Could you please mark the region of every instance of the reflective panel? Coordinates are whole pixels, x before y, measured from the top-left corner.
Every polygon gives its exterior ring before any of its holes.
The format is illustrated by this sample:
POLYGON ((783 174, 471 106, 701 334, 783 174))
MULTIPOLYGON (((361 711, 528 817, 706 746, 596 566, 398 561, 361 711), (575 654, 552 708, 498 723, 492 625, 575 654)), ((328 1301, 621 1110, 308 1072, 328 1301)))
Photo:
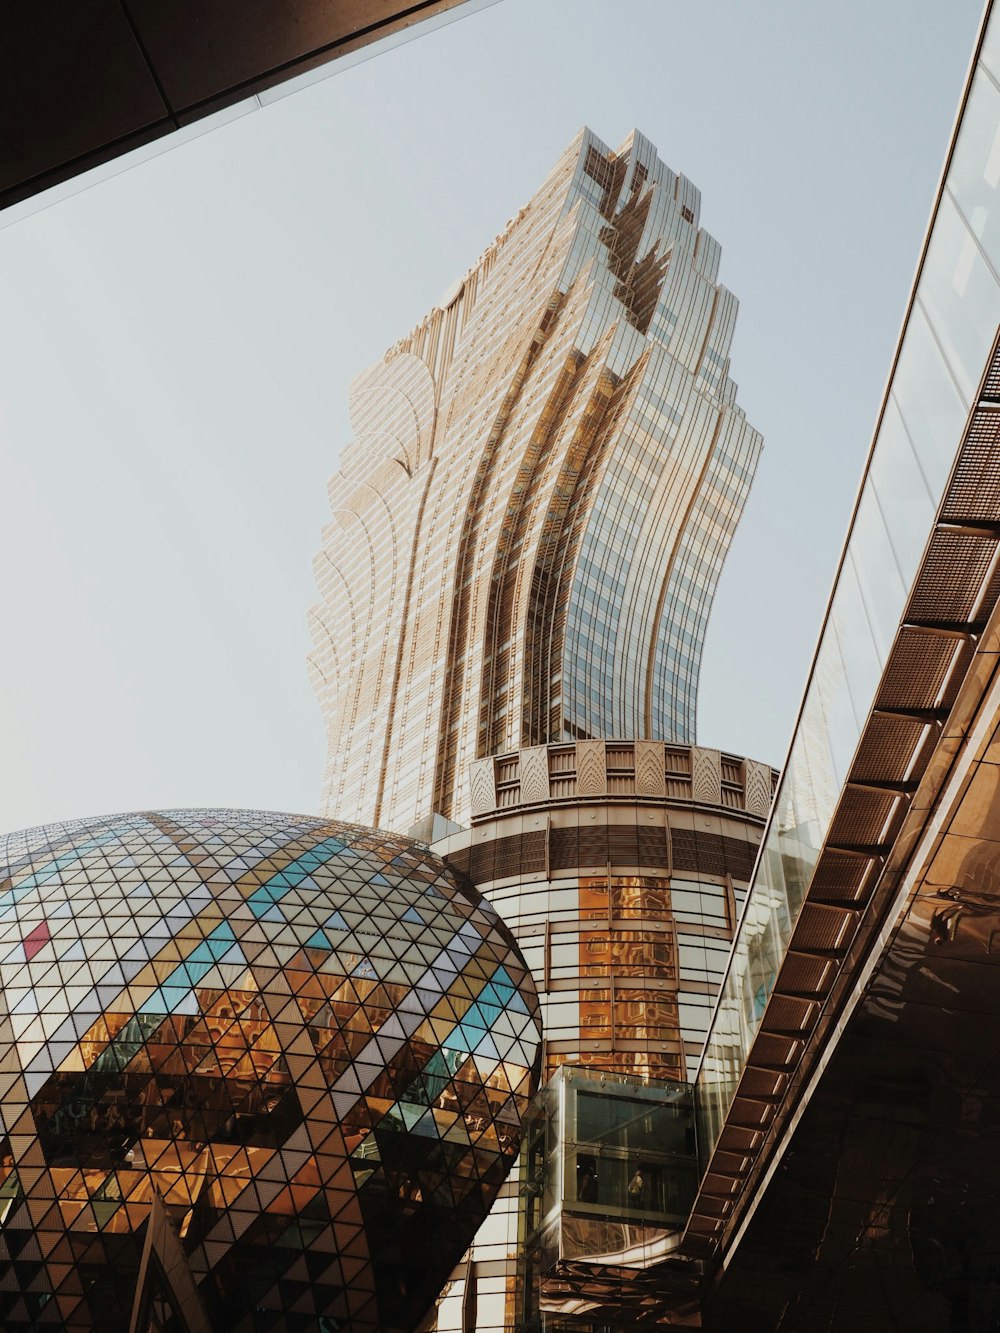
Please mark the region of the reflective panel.
POLYGON ((997 72, 980 69, 974 82, 948 182, 949 193, 994 270, 1000 269, 1000 211, 996 208, 1000 177, 1000 89, 997 84, 997 72))
POLYGON ((880 430, 880 446, 872 460, 868 483, 878 499, 893 550, 897 570, 904 585, 909 586, 923 552, 934 513, 934 508, 927 482, 901 418, 894 399, 889 398, 880 430))
MULTIPOLYGON (((961 396, 957 384, 944 359, 938 342, 922 307, 917 305, 911 313, 893 382, 893 394, 929 486, 932 496, 938 499, 942 493, 969 405, 961 396)), ((981 369, 990 350, 987 344, 982 348, 981 369)))
POLYGON ((668 1258, 676 1248, 697 1183, 693 1103, 690 1085, 592 1072, 563 1066, 535 1101, 526 1120, 521 1203, 520 1307, 515 1327, 528 1333, 576 1327, 576 1319, 586 1316, 584 1329, 646 1322, 656 1303, 656 1282, 644 1280, 643 1271, 668 1258))
POLYGON ((330 821, 256 812, 168 810, 50 826, 6 837, 0 852, 0 982, 5 1000, 0 1198, 0 1327, 128 1330, 135 1295, 179 1308, 191 1330, 408 1330, 432 1301, 490 1206, 515 1156, 540 1038, 534 989, 512 939, 490 907, 425 848, 407 839, 330 821))
MULTIPOLYGON (((989 344, 1000 320, 1000 287, 975 238, 950 197, 946 195, 941 202, 921 282, 921 303, 939 340, 946 359, 966 402, 971 402, 983 371, 983 348, 989 344)), ((996 167, 991 169, 1000 173, 999 157, 996 167)))

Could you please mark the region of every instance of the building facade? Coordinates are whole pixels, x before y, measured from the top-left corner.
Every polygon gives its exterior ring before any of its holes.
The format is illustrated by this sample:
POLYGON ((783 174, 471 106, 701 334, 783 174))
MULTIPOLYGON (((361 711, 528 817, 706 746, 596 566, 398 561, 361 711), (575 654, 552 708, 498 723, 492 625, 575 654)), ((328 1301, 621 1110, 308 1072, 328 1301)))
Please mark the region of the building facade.
POLYGON ((1000 15, 987 3, 851 522, 796 726, 696 1083, 704 1161, 681 1251, 704 1267, 703 1328, 751 1333, 876 1333, 896 1327, 919 1333, 1000 1327, 1000 1237, 995 1185, 1000 1176, 1000 798, 1000 15))
POLYGON ((598 1324, 623 1312, 636 1324, 657 1300, 658 1288, 644 1278, 645 1269, 673 1253, 688 1215, 673 1193, 696 1180, 692 1129, 686 1164, 668 1145, 671 1124, 684 1141, 682 1113, 691 1109, 691 1089, 778 776, 766 765, 705 748, 651 742, 580 741, 531 748, 475 762, 472 773, 473 825, 436 843, 435 851, 478 886, 512 931, 536 982, 543 1021, 543 1081, 563 1128, 552 1132, 560 1145, 574 1123, 572 1154, 563 1171, 545 1171, 545 1190, 531 1188, 544 1149, 522 1159, 520 1175, 511 1177, 425 1328, 450 1333, 546 1326, 536 1321, 585 1306, 598 1324), (586 1139, 585 1117, 574 1113, 580 1098, 598 1098, 600 1132, 586 1139), (537 1202, 539 1244, 524 1244, 537 1202), (648 1121, 651 1129, 633 1141, 628 1134, 648 1121))
MULTIPOLYGON (((947 732, 947 723, 1000 594, 1000 510, 997 503, 1000 303, 1000 21, 987 5, 858 496, 765 838, 765 844, 699 1076, 705 1146, 717 1146, 742 1082, 754 1078, 755 1048, 768 1046, 767 1029, 780 1007, 784 966, 812 937, 828 959, 811 994, 825 1000, 857 928, 886 877, 890 854, 915 802, 918 786, 947 732), (775 1000, 769 1019, 754 998, 761 990, 775 1000)), ((691 1233, 711 1246, 730 1228, 707 1198, 704 1215, 694 1217, 691 1233)), ((801 993, 801 976, 792 982, 788 998, 801 993)))
POLYGON ((512 937, 489 905, 425 847, 403 837, 323 819, 255 811, 151 811, 47 826, 0 838, 0 1089, 0 1327, 13 1333, 49 1328, 85 1333, 314 1333, 318 1329, 408 1333, 425 1312, 486 1214, 517 1153, 520 1123, 534 1090, 540 1038, 536 992, 512 937))
POLYGON ((692 743, 702 643, 716 583, 756 466, 762 439, 746 422, 727 371, 737 303, 718 281, 720 246, 699 226, 700 194, 636 132, 615 152, 584 130, 565 152, 535 196, 419 326, 354 383, 351 402, 355 441, 344 449, 330 491, 333 516, 315 565, 321 598, 313 613, 312 671, 327 730, 329 760, 322 806, 338 816, 405 830, 434 815, 467 825, 473 762, 523 747, 620 736, 692 743))

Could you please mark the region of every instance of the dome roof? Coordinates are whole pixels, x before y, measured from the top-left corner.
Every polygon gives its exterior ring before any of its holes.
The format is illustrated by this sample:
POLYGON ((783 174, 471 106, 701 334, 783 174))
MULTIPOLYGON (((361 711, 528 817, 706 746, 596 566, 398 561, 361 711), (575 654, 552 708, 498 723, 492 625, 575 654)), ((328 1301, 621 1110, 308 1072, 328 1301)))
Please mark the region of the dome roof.
POLYGON ((0 1224, 12 1257, 0 1293, 0 1327, 32 1327, 52 1300, 65 1328, 127 1329, 137 1287, 183 1312, 191 1328, 280 1329, 404 1329, 429 1305, 483 1218, 516 1153, 520 1119, 530 1097, 540 1034, 535 991, 512 937, 488 904, 425 847, 405 837, 317 818, 252 811, 151 811, 47 826, 0 838, 0 979, 8 1015, 3 1022, 0 1224), (18 1245, 42 1256, 26 1265, 13 1257, 18 1245))

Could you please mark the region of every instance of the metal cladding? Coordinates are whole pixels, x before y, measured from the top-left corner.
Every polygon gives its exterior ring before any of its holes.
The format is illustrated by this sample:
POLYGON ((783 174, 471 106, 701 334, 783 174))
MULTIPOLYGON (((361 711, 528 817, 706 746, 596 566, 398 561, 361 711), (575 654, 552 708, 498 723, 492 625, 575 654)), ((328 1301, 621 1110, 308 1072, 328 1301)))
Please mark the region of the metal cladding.
POLYGON ((125 1330, 131 1326, 226 1330, 402 1330, 414 1327, 485 1215, 515 1156, 539 1047, 536 994, 512 938, 489 905, 428 850, 409 839, 332 821, 282 814, 223 810, 141 813, 55 825, 10 835, 0 843, 1 1127, 0 1149, 0 1327, 125 1330))
POLYGON ((313 612, 313 675, 327 724, 330 755, 323 808, 366 821, 407 829, 433 813, 468 823, 468 772, 475 759, 533 745, 619 736, 692 743, 703 637, 718 577, 753 476, 762 441, 738 407, 728 359, 738 303, 717 281, 720 247, 699 225, 700 194, 635 132, 614 152, 585 129, 564 153, 539 191, 419 326, 354 383, 351 404, 355 441, 344 449, 330 491, 333 514, 315 567, 322 600, 313 612))

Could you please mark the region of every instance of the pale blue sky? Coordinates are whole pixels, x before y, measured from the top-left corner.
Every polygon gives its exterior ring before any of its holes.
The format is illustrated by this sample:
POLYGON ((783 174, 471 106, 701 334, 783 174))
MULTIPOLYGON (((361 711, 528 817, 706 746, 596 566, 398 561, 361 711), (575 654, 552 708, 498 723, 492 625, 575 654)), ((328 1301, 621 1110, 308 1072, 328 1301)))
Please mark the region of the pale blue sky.
POLYGON ((412 326, 539 185, 556 156, 584 122, 614 145, 635 125, 703 190, 702 222, 723 244, 722 278, 742 302, 731 364, 749 418, 765 435, 765 453, 710 624, 701 698, 702 741, 781 763, 898 331, 979 19, 980 0, 724 0, 696 5, 665 0, 504 0, 318 83, 0 229, 0 469, 4 509, 0 553, 7 633, 0 663, 0 829, 125 808, 209 804, 315 810, 323 759, 322 727, 304 667, 314 554, 326 513, 325 482, 348 435, 348 381, 412 326))

